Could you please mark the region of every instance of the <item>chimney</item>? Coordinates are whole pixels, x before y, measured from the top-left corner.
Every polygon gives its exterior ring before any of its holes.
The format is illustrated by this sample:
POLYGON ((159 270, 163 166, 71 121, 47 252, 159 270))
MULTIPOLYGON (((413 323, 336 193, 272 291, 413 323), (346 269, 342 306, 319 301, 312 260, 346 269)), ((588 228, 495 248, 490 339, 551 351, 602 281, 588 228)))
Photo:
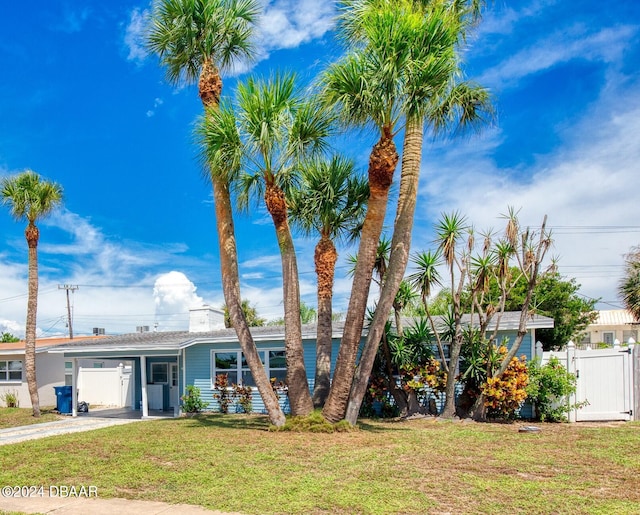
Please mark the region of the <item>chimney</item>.
POLYGON ((207 332, 224 329, 224 313, 211 307, 208 305, 204 305, 200 307, 190 309, 189 326, 189 332, 195 333, 202 332, 207 332))

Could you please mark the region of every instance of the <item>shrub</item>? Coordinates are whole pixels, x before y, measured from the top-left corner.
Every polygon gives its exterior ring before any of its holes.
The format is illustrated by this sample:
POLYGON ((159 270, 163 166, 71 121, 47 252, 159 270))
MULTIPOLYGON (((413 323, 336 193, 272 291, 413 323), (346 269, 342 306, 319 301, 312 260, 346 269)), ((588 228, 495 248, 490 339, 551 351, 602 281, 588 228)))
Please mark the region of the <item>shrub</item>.
POLYGON ((19 399, 17 390, 11 391, 7 390, 4 394, 0 394, 0 398, 5 404, 7 408, 19 408, 19 399))
POLYGON ((238 398, 238 403, 242 409, 244 413, 250 413, 253 411, 252 404, 252 388, 249 386, 243 386, 234 384, 233 389, 234 397, 238 398))
MULTIPOLYGON (((484 403, 487 408, 487 416, 491 418, 498 418, 510 420, 514 419, 517 411, 522 405, 527 397, 527 392, 526 388, 529 380, 526 358, 523 356, 519 359, 514 356, 503 374, 497 377, 491 377, 486 380, 481 389, 485 397, 484 403)), ((506 347, 502 346, 497 350, 502 356, 506 355, 507 351, 506 347)))
POLYGON ((208 404, 201 399, 200 390, 199 388, 192 385, 186 385, 186 393, 181 397, 182 405, 183 410, 188 413, 197 413, 207 408, 208 404))
POLYGON ((226 414, 232 401, 233 393, 229 387, 228 376, 227 374, 220 374, 216 376, 214 387, 216 391, 213 396, 219 403, 220 412, 226 414))
POLYGON ((573 409, 579 409, 584 403, 569 404, 567 397, 576 392, 576 378, 574 374, 567 371, 557 357, 552 356, 546 364, 541 366, 539 360, 534 360, 530 365, 530 380, 527 389, 528 398, 534 405, 537 419, 549 422, 560 422, 567 421, 567 414, 573 409))

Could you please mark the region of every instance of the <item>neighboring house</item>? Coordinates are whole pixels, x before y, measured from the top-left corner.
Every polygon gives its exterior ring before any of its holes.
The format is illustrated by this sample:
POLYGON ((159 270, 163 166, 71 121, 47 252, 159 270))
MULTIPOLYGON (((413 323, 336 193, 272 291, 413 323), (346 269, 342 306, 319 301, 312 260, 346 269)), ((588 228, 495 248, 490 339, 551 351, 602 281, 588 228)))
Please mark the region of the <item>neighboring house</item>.
MULTIPOLYGON (((75 340, 54 350, 63 355, 65 361, 73 362, 73 370, 77 371, 82 360, 112 360, 131 363, 132 409, 141 409, 143 417, 148 416, 150 410, 160 410, 177 415, 180 411, 180 398, 188 384, 199 388, 203 400, 209 404, 208 409, 216 410, 220 407, 215 397, 215 377, 220 374, 227 374, 229 383, 254 386, 252 376, 243 358, 235 330, 224 328, 223 313, 205 306, 190 311, 190 330, 181 332, 161 332, 139 333, 107 337, 100 340, 75 340)), ((284 381, 286 374, 283 326, 251 327, 252 334, 270 378, 275 378, 276 382, 284 381)), ((302 332, 304 357, 309 383, 312 388, 315 374, 315 359, 316 325, 305 325, 302 332)), ((531 358, 535 351, 535 329, 553 327, 553 320, 547 317, 535 316, 530 319, 525 338, 518 354, 531 358)), ((518 325, 519 313, 509 313, 503 317, 499 340, 504 336, 514 339, 518 325)), ((343 329, 343 323, 336 323, 333 330, 334 350, 332 354, 335 361, 343 329)), ((252 402, 254 411, 263 412, 264 406, 255 388, 252 402)), ((288 399, 283 391, 279 399, 284 410, 288 412, 288 399)), ((239 405, 231 405, 230 411, 240 410, 239 405)), ((77 385, 77 374, 72 374, 72 380, 77 385)), ((86 400, 78 398, 73 400, 72 406, 77 406, 77 400, 86 400)))
MULTIPOLYGON (((38 382, 38 391, 41 406, 56 406, 56 395, 53 387, 64 385, 64 357, 59 354, 51 354, 49 350, 68 341, 64 339, 53 340, 45 339, 36 340, 36 375, 38 382)), ((25 358, 25 341, 0 343, 0 396, 8 392, 17 394, 20 407, 31 407, 31 401, 29 393, 24 362, 25 358)))
MULTIPOLYGON (((55 348, 73 341, 68 338, 46 338, 36 340, 36 376, 38 384, 40 406, 56 406, 55 386, 65 386, 65 378, 71 379, 70 374, 66 377, 64 355, 50 352, 55 348)), ((6 392, 17 393, 20 407, 31 408, 31 401, 28 388, 24 363, 25 357, 25 341, 0 343, 0 396, 6 392)))
POLYGON ((598 311, 598 316, 596 320, 585 329, 585 335, 581 342, 577 342, 584 346, 589 345, 594 347, 603 346, 613 347, 615 340, 623 344, 628 343, 631 337, 637 343, 640 330, 640 325, 627 310, 620 309, 618 310, 604 310, 598 311))

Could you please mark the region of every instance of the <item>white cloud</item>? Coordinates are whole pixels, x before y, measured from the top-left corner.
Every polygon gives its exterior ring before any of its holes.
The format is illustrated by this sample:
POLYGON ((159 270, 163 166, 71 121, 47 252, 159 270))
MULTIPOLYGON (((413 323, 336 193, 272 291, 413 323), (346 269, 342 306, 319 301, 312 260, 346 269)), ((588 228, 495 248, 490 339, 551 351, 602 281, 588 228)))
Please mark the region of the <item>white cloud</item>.
POLYGON ((592 61, 613 62, 618 60, 628 43, 638 33, 638 27, 629 25, 603 29, 599 32, 589 33, 588 28, 581 25, 577 25, 569 29, 560 30, 544 39, 537 41, 531 46, 516 53, 496 66, 487 70, 477 79, 479 83, 499 87, 512 86, 516 84, 519 79, 570 61, 576 59, 592 61))
MULTIPOLYGON (((439 149, 438 153, 443 152, 436 171, 429 169, 434 157, 426 158, 421 187, 422 205, 428 206, 429 213, 420 213, 419 220, 436 219, 441 212, 458 210, 467 216, 477 229, 502 229, 504 223, 497 217, 509 207, 521 208, 520 219, 523 225, 539 226, 545 214, 549 216, 548 225, 556 228, 553 253, 559 256, 560 272, 582 284, 581 293, 596 298, 602 296, 604 301, 617 302, 616 286, 622 271, 622 255, 640 239, 637 220, 633 213, 637 211, 637 164, 640 160, 640 84, 625 92, 610 86, 583 118, 560 133, 563 143, 552 154, 539 156, 532 166, 509 170, 497 168, 491 157, 494 146, 499 142, 500 133, 496 131, 483 139, 451 146, 449 150, 439 149), (631 230, 616 228, 634 226, 631 230)), ((414 248, 431 248, 432 233, 429 229, 417 232, 414 248)), ((611 77, 612 83, 621 82, 611 77)))
POLYGON ((321 37, 333 27, 335 12, 335 8, 331 2, 320 2, 316 0, 277 0, 266 5, 259 29, 259 39, 266 48, 272 50, 291 48, 321 37))
POLYGON ((193 282, 189 280, 183 272, 172 271, 161 275, 156 279, 153 291, 153 295, 155 307, 155 312, 158 319, 162 318, 163 330, 169 328, 186 330, 188 326, 185 322, 185 314, 188 314, 189 308, 198 307, 204 304, 202 297, 198 296, 196 292, 197 288, 193 282))
POLYGON ((125 30, 124 43, 128 50, 127 60, 140 63, 145 60, 148 54, 145 45, 145 36, 150 12, 147 8, 143 10, 136 8, 131 11, 130 18, 125 30))

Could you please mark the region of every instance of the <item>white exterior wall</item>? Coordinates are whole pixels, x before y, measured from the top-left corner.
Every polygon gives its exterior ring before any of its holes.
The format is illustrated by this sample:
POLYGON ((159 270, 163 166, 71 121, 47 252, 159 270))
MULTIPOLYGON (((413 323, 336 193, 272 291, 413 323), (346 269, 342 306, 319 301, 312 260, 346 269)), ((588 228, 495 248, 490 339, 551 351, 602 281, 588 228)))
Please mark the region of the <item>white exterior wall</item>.
MULTIPOLYGON (((39 402, 41 407, 55 407, 57 401, 54 386, 64 386, 65 382, 65 377, 64 356, 57 354, 44 353, 36 354, 36 376, 39 387, 39 402)), ((26 371, 24 367, 24 353, 19 353, 14 355, 4 355, 0 356, 0 360, 19 360, 23 362, 23 376, 21 382, 12 382, 0 381, 0 395, 8 392, 18 392, 19 406, 22 408, 32 408, 26 377, 26 371)))

